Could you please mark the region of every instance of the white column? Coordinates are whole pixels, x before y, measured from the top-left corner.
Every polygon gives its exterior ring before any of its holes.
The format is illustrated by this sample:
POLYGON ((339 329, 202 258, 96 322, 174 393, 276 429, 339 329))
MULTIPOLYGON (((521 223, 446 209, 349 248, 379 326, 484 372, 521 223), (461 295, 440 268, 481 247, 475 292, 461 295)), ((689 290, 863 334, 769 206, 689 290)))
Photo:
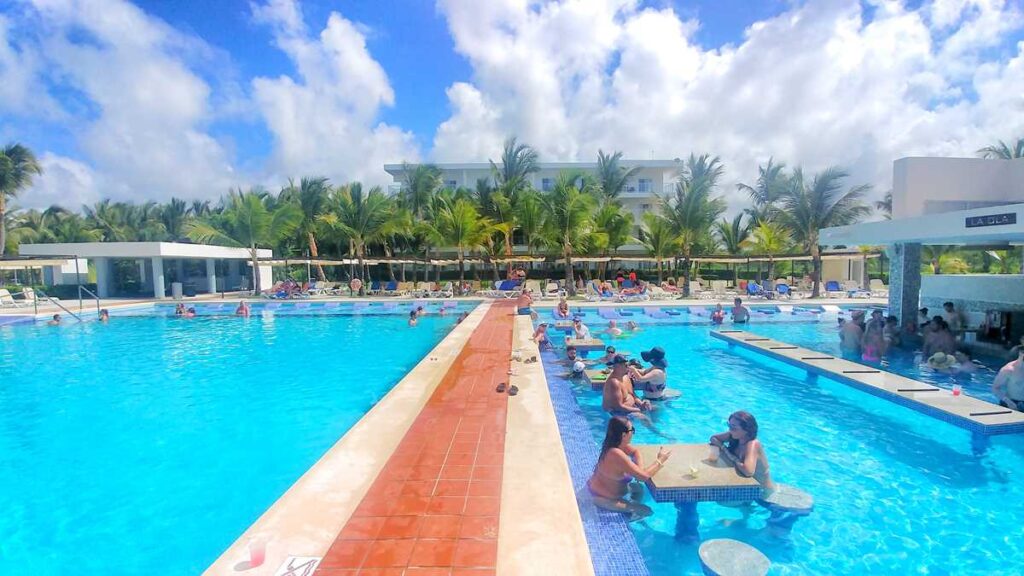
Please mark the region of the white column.
POLYGON ((137 262, 139 269, 140 283, 144 284, 146 281, 146 263, 144 259, 137 260, 137 262))
POLYGON ((164 280, 164 275, 163 258, 159 257, 152 258, 154 298, 159 299, 165 299, 164 280))
POLYGON ((215 259, 206 259, 206 269, 208 289, 207 288, 208 293, 213 294, 217 292, 216 281, 216 274, 215 259))
POLYGON ((94 263, 96 271, 97 291, 97 295, 101 298, 108 298, 110 295, 110 285, 111 277, 110 272, 109 259, 104 257, 99 257, 94 259, 94 263))

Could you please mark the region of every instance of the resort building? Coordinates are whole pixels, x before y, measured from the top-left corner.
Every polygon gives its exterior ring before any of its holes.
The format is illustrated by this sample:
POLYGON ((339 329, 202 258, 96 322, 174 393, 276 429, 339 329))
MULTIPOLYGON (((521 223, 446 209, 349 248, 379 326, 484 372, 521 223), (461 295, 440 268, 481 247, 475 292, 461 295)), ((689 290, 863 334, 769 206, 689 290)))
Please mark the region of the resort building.
MULTIPOLYGON (((682 162, 678 159, 668 160, 630 160, 624 159, 619 162, 620 166, 628 170, 635 168, 640 168, 627 182, 619 198, 625 209, 633 214, 634 221, 639 224, 642 213, 657 209, 660 198, 673 193, 682 162)), ((485 180, 494 185, 491 164, 485 162, 475 163, 450 163, 434 164, 441 170, 444 187, 453 189, 461 187, 473 189, 479 180, 485 180)), ((537 190, 544 192, 552 190, 559 174, 566 171, 582 171, 596 174, 597 162, 542 162, 538 172, 530 175, 530 184, 537 190)), ((394 179, 388 190, 395 195, 401 190, 407 180, 407 172, 416 168, 416 164, 385 164, 384 168, 394 179)))
MULTIPOLYGON (((82 263, 87 261, 94 268, 98 297, 103 298, 152 292, 153 298, 162 299, 177 288, 189 293, 198 292, 212 293, 249 287, 249 267, 250 253, 248 249, 208 245, 162 242, 90 242, 74 243, 23 244, 18 248, 22 256, 47 256, 68 257, 68 261, 58 265, 42 267, 44 280, 49 285, 67 283, 76 284, 88 273, 82 263)), ((259 269, 261 284, 268 287, 272 284, 272 271, 269 265, 260 265, 259 269)), ((269 258, 273 252, 268 249, 260 249, 256 251, 260 258, 269 258)))
MULTIPOLYGON (((992 274, 922 275, 922 245, 955 246, 981 250, 1004 250, 1024 245, 1024 159, 1000 160, 965 158, 902 158, 893 163, 892 220, 823 229, 820 242, 826 245, 884 245, 890 258, 890 310, 904 322, 913 320, 920 305, 940 312, 943 302, 950 301, 967 316, 968 326, 999 327, 999 341, 1015 341, 1024 331, 1024 275, 992 274)), ((979 339, 984 340, 987 334, 979 334, 979 339)))

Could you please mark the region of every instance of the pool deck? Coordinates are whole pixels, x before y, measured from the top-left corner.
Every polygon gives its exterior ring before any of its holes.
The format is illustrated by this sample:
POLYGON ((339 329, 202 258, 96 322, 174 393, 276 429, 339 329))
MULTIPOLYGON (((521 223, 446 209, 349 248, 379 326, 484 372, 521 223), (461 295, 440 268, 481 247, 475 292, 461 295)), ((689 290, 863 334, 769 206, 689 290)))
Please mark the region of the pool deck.
POLYGON ((966 395, 954 396, 947 390, 863 364, 807 349, 741 330, 720 330, 711 332, 711 336, 726 342, 731 346, 739 346, 805 370, 811 374, 823 376, 896 403, 970 431, 983 435, 1011 434, 1024 432, 1024 413, 1019 412, 966 395))

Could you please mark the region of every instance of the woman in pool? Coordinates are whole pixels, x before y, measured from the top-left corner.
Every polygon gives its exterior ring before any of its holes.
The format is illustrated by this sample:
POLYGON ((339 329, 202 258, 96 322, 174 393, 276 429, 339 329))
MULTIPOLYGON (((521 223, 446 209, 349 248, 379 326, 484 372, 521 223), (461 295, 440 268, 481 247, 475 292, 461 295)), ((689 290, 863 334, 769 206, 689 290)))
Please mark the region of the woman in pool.
POLYGON ((417 326, 418 320, 418 315, 416 310, 410 310, 407 324, 409 327, 413 327, 417 326))
POLYGON ((175 309, 174 315, 177 317, 182 317, 186 315, 187 311, 185 305, 182 303, 178 303, 175 309))
POLYGON ((771 479, 768 460, 763 446, 757 438, 758 426, 755 418, 747 412, 743 411, 733 412, 728 419, 728 431, 711 436, 709 444, 721 448, 721 456, 734 465, 737 471, 742 475, 753 478, 758 481, 764 491, 773 491, 775 486, 771 479))
POLYGON ((652 513, 651 509, 637 501, 643 489, 638 483, 634 490, 631 485, 632 480, 646 481, 659 471, 672 453, 663 448, 659 449, 655 462, 645 468, 639 451, 630 444, 634 434, 633 422, 621 417, 612 417, 609 421, 597 465, 587 485, 596 506, 604 509, 631 514, 631 521, 642 519, 652 513), (630 500, 625 499, 628 493, 630 500))
POLYGON ((106 309, 102 309, 101 311, 100 309, 98 320, 103 323, 108 323, 109 321, 109 311, 106 309))
POLYGON ((862 360, 869 362, 879 362, 885 350, 885 345, 884 330, 885 326, 884 321, 872 319, 867 325, 861 340, 862 360))
POLYGON ((710 317, 713 324, 719 325, 723 323, 725 318, 725 314, 724 309, 721 303, 717 303, 710 317))
POLYGON ((235 311, 235 315, 238 316, 248 318, 251 314, 251 310, 249 306, 246 301, 242 300, 239 304, 235 311))
POLYGON ((556 318, 568 319, 570 316, 570 312, 569 305, 566 299, 562 298, 559 302, 556 311, 556 318))
POLYGON ((531 338, 534 342, 538 344, 538 348, 542 350, 547 348, 551 348, 552 345, 547 335, 548 324, 544 323, 539 324, 531 338))

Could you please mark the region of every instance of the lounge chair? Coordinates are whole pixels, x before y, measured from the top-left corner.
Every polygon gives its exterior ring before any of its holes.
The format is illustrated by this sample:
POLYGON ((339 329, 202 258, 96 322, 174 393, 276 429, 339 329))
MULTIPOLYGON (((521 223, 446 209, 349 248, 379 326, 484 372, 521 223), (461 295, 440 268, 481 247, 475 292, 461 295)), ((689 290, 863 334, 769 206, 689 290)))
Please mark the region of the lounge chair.
POLYGON ((596 280, 591 280, 586 285, 586 299, 589 301, 607 301, 614 300, 619 296, 616 294, 606 295, 602 294, 599 284, 596 280))
POLYGON ((454 288, 452 282, 447 282, 443 287, 439 287, 435 286, 436 290, 432 290, 430 294, 431 297, 441 297, 450 298, 454 296, 454 288))
POLYGON ((845 294, 838 281, 830 280, 825 283, 825 292, 827 297, 841 297, 845 294))
POLYGON ((561 297, 562 291, 559 286, 557 282, 547 282, 545 286, 543 291, 544 297, 552 299, 561 297))
POLYGON ((669 300, 675 297, 675 295, 661 288, 661 287, 650 284, 647 288, 648 296, 653 300, 669 300))
POLYGON ((789 286, 785 283, 781 282, 777 282, 775 286, 775 292, 780 298, 784 297, 792 299, 793 293, 789 286))
POLYGON ((889 288, 884 283, 881 279, 875 278, 877 279, 871 279, 869 284, 872 295, 883 296, 888 296, 889 292, 889 288))
POLYGON ((529 290, 536 298, 540 299, 544 299, 544 294, 541 288, 539 281, 535 280, 527 280, 523 285, 525 290, 529 290))
POLYGON ((768 293, 760 285, 753 281, 749 281, 747 284, 747 297, 755 297, 768 298, 768 293))
POLYGON ((5 289, 0 289, 0 308, 20 308, 26 306, 26 303, 15 300, 9 290, 5 289))
POLYGON ((396 281, 390 281, 382 287, 379 291, 379 293, 385 296, 397 296, 401 294, 399 287, 399 283, 396 281))
POLYGON ((852 280, 848 280, 843 282, 843 288, 849 298, 870 298, 873 294, 868 290, 863 289, 860 284, 852 280))

